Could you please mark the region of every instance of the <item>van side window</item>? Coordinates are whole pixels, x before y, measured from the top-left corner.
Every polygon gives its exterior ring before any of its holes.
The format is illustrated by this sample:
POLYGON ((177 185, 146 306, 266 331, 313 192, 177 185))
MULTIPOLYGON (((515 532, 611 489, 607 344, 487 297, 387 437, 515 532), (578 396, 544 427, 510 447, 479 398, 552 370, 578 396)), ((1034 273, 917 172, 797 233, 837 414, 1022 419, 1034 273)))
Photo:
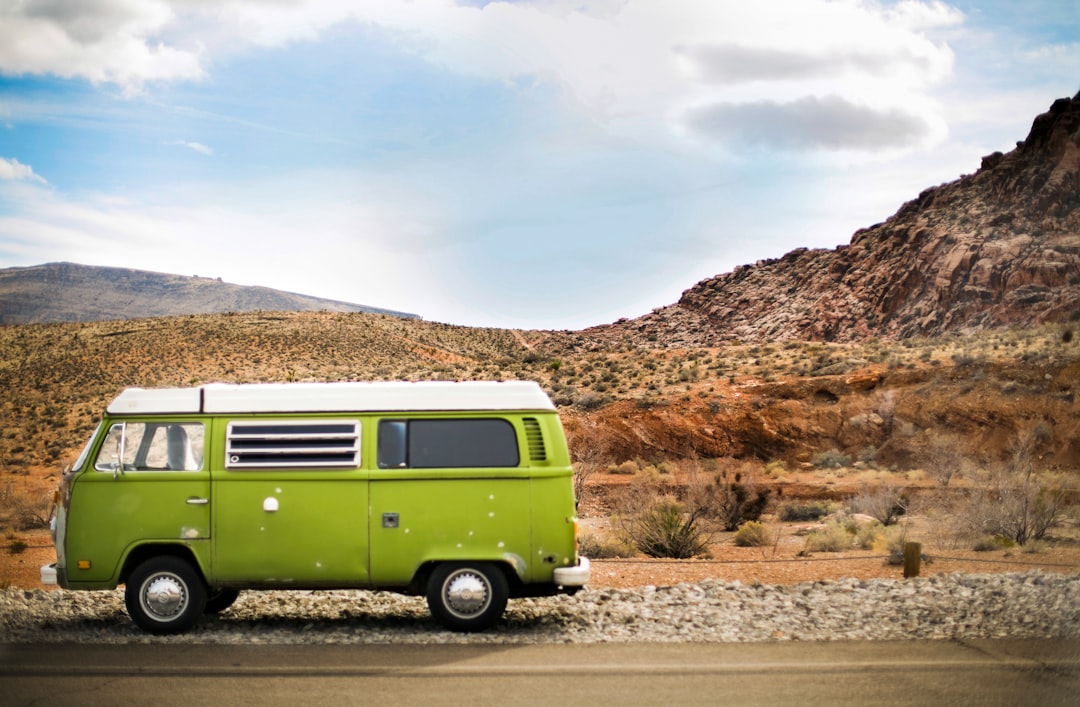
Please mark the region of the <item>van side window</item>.
POLYGON ((112 425, 98 453, 94 466, 96 471, 197 471, 202 469, 205 437, 203 423, 153 422, 125 422, 112 425))
POLYGON ((408 461, 406 441, 407 437, 407 425, 406 421, 388 420, 380 421, 379 429, 378 450, 378 468, 404 468, 408 466, 408 461))
POLYGON ((379 423, 378 462, 380 468, 413 468, 417 469, 440 468, 517 467, 520 461, 517 439, 513 425, 505 419, 416 419, 412 420, 384 420, 379 423))

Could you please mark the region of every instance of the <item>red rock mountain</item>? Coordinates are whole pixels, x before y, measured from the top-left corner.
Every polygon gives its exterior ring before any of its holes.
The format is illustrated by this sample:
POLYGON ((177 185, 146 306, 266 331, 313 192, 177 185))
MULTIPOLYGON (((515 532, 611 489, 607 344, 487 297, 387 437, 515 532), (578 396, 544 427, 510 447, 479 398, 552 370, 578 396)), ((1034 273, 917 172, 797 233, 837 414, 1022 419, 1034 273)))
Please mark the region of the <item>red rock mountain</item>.
POLYGON ((797 249, 776 260, 762 261, 701 282, 685 292, 679 302, 635 320, 619 322, 604 333, 660 342, 664 345, 712 345, 725 340, 763 341, 784 340, 848 341, 874 336, 896 339, 969 332, 1011 325, 1026 326, 1080 319, 1080 131, 1080 94, 1073 98, 1056 100, 1047 112, 1036 117, 1027 138, 1008 154, 995 153, 983 158, 980 170, 953 182, 925 190, 885 222, 856 232, 849 245, 830 250, 797 249))

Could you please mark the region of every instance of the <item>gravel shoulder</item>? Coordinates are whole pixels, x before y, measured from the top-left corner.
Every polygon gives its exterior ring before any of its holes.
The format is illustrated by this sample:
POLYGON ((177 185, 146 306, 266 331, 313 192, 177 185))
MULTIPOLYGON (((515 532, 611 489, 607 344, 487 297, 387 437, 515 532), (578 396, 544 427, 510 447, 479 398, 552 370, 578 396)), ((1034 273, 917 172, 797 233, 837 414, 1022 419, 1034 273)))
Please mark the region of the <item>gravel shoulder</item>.
POLYGON ((782 585, 711 581, 656 587, 586 589, 571 597, 512 600, 503 620, 492 630, 479 634, 457 634, 441 629, 428 615, 424 599, 357 590, 245 592, 234 606, 218 616, 207 616, 187 635, 153 637, 136 629, 123 610, 123 590, 96 592, 8 588, 0 591, 0 643, 74 642, 79 643, 177 643, 310 644, 454 643, 495 644, 643 642, 725 642, 1014 638, 1080 638, 1080 576, 1030 572, 986 575, 946 575, 908 580, 850 579, 782 585))
POLYGON ((903 580, 901 568, 867 552, 829 553, 795 561, 765 555, 757 548, 719 548, 714 560, 594 560, 591 586, 572 597, 511 600, 503 620, 487 633, 464 635, 445 631, 430 618, 424 599, 370 591, 245 591, 235 605, 218 616, 205 616, 190 634, 155 638, 136 629, 125 612, 122 591, 82 592, 40 587, 37 568, 56 559, 45 538, 31 538, 31 547, 19 555, 5 555, 0 593, 0 643, 166 643, 309 644, 453 643, 486 644, 646 642, 727 642, 1012 638, 1080 638, 1080 582, 1074 548, 1042 554, 935 560, 923 567, 923 577, 903 580), (1038 570, 1027 565, 1039 562, 1052 565, 1038 570))

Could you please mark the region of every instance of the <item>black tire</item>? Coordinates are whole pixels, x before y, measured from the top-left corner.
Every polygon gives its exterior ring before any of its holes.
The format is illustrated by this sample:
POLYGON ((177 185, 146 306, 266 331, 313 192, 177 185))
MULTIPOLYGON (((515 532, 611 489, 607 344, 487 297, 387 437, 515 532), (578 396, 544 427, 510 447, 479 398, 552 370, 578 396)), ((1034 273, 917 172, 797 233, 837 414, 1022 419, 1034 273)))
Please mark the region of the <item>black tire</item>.
POLYGON ((202 615, 206 601, 207 591, 203 579, 190 563, 180 558, 168 556, 147 559, 130 574, 125 589, 125 602, 127 610, 134 623, 147 632, 158 634, 174 634, 189 630, 202 615))
POLYGON ((507 579, 497 566, 489 563, 445 563, 437 566, 429 578, 426 595, 430 612, 437 621, 448 629, 461 632, 476 632, 489 628, 501 617, 505 609, 509 593, 507 579))
POLYGON ((233 605, 239 596, 239 590, 233 589, 218 589, 209 591, 203 611, 207 614, 215 614, 224 611, 233 605))

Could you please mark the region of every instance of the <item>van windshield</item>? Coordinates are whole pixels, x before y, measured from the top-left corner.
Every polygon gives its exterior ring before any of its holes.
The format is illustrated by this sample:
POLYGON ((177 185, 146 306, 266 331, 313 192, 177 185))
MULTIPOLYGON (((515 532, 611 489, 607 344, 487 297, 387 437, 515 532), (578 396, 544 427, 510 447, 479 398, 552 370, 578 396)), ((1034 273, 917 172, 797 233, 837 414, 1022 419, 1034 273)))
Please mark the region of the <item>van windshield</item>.
POLYGON ((98 424, 94 432, 88 439, 78 457, 71 467, 72 472, 81 470, 89 456, 90 450, 94 440, 97 438, 105 421, 101 420, 98 424))

